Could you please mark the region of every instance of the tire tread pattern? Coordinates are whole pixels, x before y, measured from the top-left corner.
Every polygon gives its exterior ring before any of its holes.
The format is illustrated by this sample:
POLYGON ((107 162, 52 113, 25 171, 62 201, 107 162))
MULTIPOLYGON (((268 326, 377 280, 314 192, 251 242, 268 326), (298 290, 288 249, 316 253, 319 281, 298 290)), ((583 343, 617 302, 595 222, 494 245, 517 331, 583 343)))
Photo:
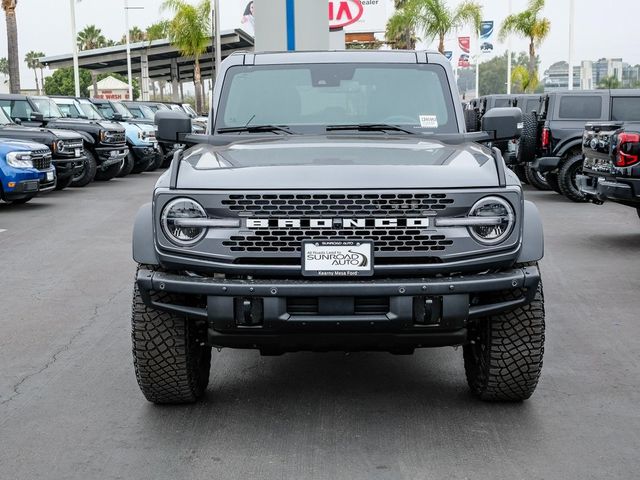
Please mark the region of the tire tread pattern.
MULTIPOLYGON (((173 314, 148 307, 143 301, 136 283, 134 287, 132 310, 132 348, 136 378, 139 386, 146 399, 156 404, 172 404, 193 403, 202 396, 208 384, 211 358, 211 347, 202 344, 197 337, 197 329, 193 321, 173 314)), ((165 292, 153 292, 154 299, 160 302, 171 302, 171 295, 165 292)))
MULTIPOLYGON (((543 361, 545 334, 545 322, 543 289, 540 283, 533 302, 523 307, 478 321, 477 330, 470 338, 476 335, 475 342, 464 347, 464 359, 467 382, 473 394, 485 401, 520 401, 530 398, 539 382, 543 361)), ((505 300, 519 297, 523 291, 515 291, 501 297, 505 300)))

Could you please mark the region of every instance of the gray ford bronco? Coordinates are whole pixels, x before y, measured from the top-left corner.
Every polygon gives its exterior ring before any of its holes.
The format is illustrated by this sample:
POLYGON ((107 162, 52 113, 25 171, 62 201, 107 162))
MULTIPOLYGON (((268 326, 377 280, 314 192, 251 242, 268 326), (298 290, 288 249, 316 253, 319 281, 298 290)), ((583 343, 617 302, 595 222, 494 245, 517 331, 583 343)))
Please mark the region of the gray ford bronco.
POLYGON ((518 138, 522 114, 518 108, 496 108, 482 117, 482 132, 467 133, 450 63, 437 52, 355 52, 235 53, 223 62, 215 85, 208 135, 192 134, 191 119, 171 110, 157 113, 158 138, 191 146, 176 153, 169 170, 158 180, 151 203, 143 206, 136 217, 133 238, 133 257, 139 266, 135 280, 132 317, 133 356, 138 384, 147 399, 158 404, 195 402, 205 392, 209 377, 212 347, 258 349, 264 356, 300 351, 384 351, 406 355, 421 347, 463 346, 466 375, 471 391, 482 400, 520 401, 533 395, 542 366, 545 323, 542 284, 537 262, 543 257, 543 229, 536 206, 524 199, 519 179, 506 167, 499 150, 487 148, 484 144, 518 138))

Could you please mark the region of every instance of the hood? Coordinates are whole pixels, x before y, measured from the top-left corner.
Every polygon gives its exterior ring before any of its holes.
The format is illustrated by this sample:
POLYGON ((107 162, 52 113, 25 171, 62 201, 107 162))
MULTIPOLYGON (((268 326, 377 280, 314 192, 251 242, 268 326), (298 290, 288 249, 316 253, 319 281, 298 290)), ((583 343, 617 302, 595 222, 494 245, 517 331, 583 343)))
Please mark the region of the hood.
POLYGON ((98 120, 100 121, 96 121, 96 124, 100 126, 102 129, 107 130, 116 131, 120 131, 120 132, 124 130, 121 124, 120 123, 107 120, 98 120))
POLYGON ((489 149, 473 143, 453 145, 423 138, 395 135, 363 136, 332 135, 328 136, 293 136, 237 142, 224 147, 199 145, 189 150, 181 163, 177 187, 187 189, 328 189, 451 188, 494 187, 499 185, 496 165, 489 149))
POLYGON ((3 153, 7 153, 13 151, 23 151, 44 150, 48 150, 47 146, 43 144, 27 141, 14 140, 10 140, 0 139, 0 149, 3 153))
POLYGON ((81 135, 71 130, 66 130, 51 128, 30 127, 17 125, 2 126, 3 137, 10 133, 20 138, 29 138, 31 137, 35 139, 40 140, 38 137, 42 137, 42 141, 49 141, 48 135, 54 135, 56 139, 65 140, 78 140, 82 139, 81 135))

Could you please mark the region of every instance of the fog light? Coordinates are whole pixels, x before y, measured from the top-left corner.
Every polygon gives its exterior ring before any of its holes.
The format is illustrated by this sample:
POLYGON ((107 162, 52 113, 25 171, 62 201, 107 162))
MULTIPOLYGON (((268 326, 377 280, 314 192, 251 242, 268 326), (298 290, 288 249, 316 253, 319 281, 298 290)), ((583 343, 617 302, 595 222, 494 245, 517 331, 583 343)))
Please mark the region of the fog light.
POLYGON ((16 182, 8 182, 8 187, 11 188, 15 188, 16 184, 16 182))

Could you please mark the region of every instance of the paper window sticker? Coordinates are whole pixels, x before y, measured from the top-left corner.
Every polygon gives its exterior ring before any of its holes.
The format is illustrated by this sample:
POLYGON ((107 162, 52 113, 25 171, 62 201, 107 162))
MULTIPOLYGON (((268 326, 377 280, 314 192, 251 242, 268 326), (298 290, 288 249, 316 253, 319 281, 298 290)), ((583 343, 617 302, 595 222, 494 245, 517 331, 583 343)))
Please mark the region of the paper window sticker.
POLYGON ((438 120, 436 115, 420 115, 419 118, 421 127, 424 128, 438 128, 438 120))

